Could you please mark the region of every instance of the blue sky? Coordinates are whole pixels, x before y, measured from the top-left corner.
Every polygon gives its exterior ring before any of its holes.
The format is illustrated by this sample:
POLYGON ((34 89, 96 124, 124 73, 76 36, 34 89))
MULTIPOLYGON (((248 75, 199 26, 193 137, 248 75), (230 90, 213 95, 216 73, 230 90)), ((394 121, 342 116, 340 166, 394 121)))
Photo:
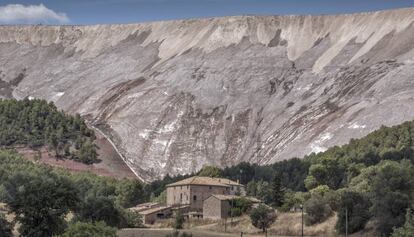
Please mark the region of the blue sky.
POLYGON ((160 20, 194 18, 234 15, 243 15, 248 14, 257 15, 315 14, 328 14, 347 13, 406 7, 414 7, 414 0, 348 0, 344 1, 326 0, 205 0, 39 0, 0 0, 0 24, 33 23, 56 24, 93 24, 142 22, 160 20))

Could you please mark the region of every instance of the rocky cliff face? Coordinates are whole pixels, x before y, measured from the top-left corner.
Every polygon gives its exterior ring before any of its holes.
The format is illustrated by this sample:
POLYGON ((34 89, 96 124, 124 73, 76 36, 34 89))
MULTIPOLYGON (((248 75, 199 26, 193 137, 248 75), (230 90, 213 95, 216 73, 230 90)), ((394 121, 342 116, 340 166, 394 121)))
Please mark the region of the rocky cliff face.
POLYGON ((392 125, 414 118, 414 8, 379 12, 332 16, 246 16, 122 25, 71 26, 0 26, 0 94, 4 97, 22 98, 27 97, 43 98, 54 102, 65 111, 81 114, 110 138, 137 174, 144 179, 151 180, 166 174, 186 173, 199 169, 205 164, 224 166, 246 161, 264 164, 324 150, 328 147, 345 143, 351 138, 360 137, 383 125, 392 125))

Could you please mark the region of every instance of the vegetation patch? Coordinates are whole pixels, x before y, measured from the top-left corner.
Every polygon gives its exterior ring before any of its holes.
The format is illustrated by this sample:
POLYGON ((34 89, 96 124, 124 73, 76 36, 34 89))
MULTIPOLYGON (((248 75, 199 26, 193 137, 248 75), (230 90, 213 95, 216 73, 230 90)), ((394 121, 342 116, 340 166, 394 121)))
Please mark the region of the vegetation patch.
POLYGON ((72 159, 83 163, 90 164, 98 162, 96 147, 94 143, 95 137, 94 131, 88 128, 83 119, 78 115, 72 116, 58 110, 56 106, 51 102, 49 104, 46 100, 32 99, 34 100, 25 99, 23 100, 0 100, 0 145, 4 147, 10 147, 24 145, 33 148, 38 148, 46 145, 55 152, 56 157, 72 159))

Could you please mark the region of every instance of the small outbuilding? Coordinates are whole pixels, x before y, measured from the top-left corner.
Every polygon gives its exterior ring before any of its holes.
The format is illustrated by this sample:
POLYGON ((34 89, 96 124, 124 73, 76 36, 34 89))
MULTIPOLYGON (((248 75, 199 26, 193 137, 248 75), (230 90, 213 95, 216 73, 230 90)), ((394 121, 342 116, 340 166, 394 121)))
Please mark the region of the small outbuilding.
POLYGON ((172 215, 172 207, 166 206, 159 206, 153 208, 147 209, 143 211, 137 212, 142 216, 143 220, 143 223, 146 224, 154 224, 156 220, 170 218, 172 215))
MULTIPOLYGON (((242 198, 240 196, 234 195, 225 195, 213 194, 203 202, 203 218, 206 219, 216 220, 223 219, 230 217, 231 207, 232 206, 231 201, 238 198, 242 198)), ((242 197, 250 200, 253 205, 259 203, 261 203, 261 201, 255 198, 251 197, 242 197)))
POLYGON ((212 195, 204 201, 203 206, 203 217, 204 219, 208 219, 215 220, 224 219, 228 217, 230 213, 231 207, 229 200, 233 200, 236 196, 230 195, 212 195))

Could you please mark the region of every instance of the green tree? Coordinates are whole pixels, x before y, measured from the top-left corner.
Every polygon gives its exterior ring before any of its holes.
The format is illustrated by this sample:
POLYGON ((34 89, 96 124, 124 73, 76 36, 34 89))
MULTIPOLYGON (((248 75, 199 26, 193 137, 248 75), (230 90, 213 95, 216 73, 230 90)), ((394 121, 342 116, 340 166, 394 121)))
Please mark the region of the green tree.
POLYGON ((132 211, 128 209, 123 209, 122 212, 123 222, 122 227, 132 228, 136 228, 143 227, 143 224, 142 217, 138 212, 132 211))
POLYGON ((39 237, 43 237, 50 236, 61 233, 65 227, 65 216, 75 207, 79 200, 77 195, 77 191, 72 182, 68 179, 47 171, 43 173, 17 173, 13 175, 6 181, 4 185, 6 192, 6 202, 11 211, 16 214, 16 219, 21 225, 18 230, 22 236, 39 237))
POLYGON ((265 181, 262 180, 257 183, 257 197, 258 197, 267 204, 271 204, 272 202, 273 195, 272 194, 272 189, 269 183, 266 181, 265 181))
POLYGON ((150 201, 165 205, 167 200, 167 193, 164 189, 164 191, 160 193, 157 197, 154 196, 150 198, 150 201))
POLYGON ((58 237, 116 237, 117 233, 116 229, 108 226, 103 222, 88 223, 80 222, 75 222, 68 227, 63 234, 58 237))
POLYGON ((246 192, 248 196, 251 196, 256 197, 257 195, 257 183, 253 180, 249 182, 248 182, 246 186, 246 192))
POLYGON ((253 226, 260 229, 264 232, 266 232, 269 227, 274 223, 277 217, 275 211, 265 205, 261 204, 257 207, 258 208, 253 209, 250 214, 250 218, 253 226))
POLYGON ((350 192, 348 191, 341 194, 339 205, 338 220, 336 225, 336 229, 341 233, 345 233, 346 227, 346 218, 348 218, 348 233, 352 233, 351 234, 364 229, 366 224, 369 220, 371 216, 369 209, 371 204, 367 197, 361 194, 354 192, 350 192))
POLYGON ((372 208, 373 214, 378 224, 378 229, 381 234, 388 237, 391 233, 394 227, 400 227, 404 224, 405 218, 405 212, 412 202, 413 198, 414 182, 414 168, 411 162, 405 160, 400 162, 390 161, 383 161, 378 165, 377 172, 372 181, 372 194, 371 192, 373 206, 372 208))
POLYGON ((96 151, 96 146, 92 142, 88 141, 84 143, 83 142, 78 153, 78 160, 82 162, 87 164, 91 164, 95 163, 99 161, 97 157, 98 157, 98 155, 96 151))
POLYGON ((398 228, 396 228, 393 230, 392 237, 410 237, 414 236, 414 212, 412 208, 411 209, 407 209, 407 212, 405 218, 405 223, 402 227, 398 228))
POLYGON ((76 219, 85 222, 96 222, 101 221, 105 222, 109 226, 120 227, 122 222, 122 214, 120 210, 115 206, 114 201, 107 197, 101 196, 89 196, 82 202, 80 206, 76 212, 76 219))
POLYGON ((218 167, 212 166, 204 166, 200 171, 198 174, 199 176, 214 177, 220 177, 222 176, 222 172, 221 171, 218 167))
POLYGON ((323 196, 317 195, 313 195, 310 199, 306 201, 304 205, 304 209, 306 214, 305 217, 305 224, 308 225, 312 225, 323 222, 331 216, 333 212, 327 201, 323 196))
POLYGON ((273 207, 281 207, 283 204, 284 199, 283 201, 285 191, 283 187, 282 188, 281 180, 278 174, 276 174, 273 178, 271 185, 271 195, 272 195, 271 199, 271 203, 273 207))
POLYGON ((117 199, 117 203, 123 207, 126 208, 132 207, 136 205, 141 202, 143 202, 145 197, 142 184, 139 181, 135 180, 130 180, 124 179, 118 184, 116 189, 117 199))

